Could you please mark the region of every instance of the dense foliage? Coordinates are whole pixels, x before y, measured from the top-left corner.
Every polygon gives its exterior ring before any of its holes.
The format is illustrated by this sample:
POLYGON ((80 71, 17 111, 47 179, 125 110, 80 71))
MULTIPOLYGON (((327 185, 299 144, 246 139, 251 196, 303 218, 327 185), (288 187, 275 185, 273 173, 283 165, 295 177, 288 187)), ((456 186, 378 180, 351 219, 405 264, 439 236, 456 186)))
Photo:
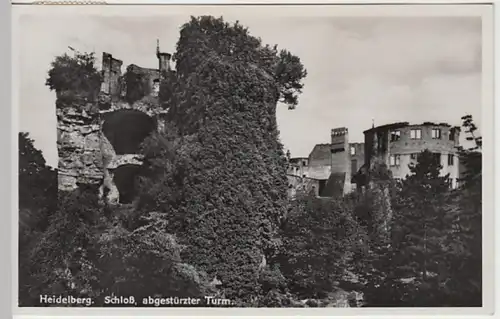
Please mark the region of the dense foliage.
POLYGON ((276 98, 293 108, 297 105, 298 95, 303 87, 301 80, 306 77, 307 73, 299 58, 285 50, 278 51, 276 46, 263 45, 260 39, 250 35, 249 30, 237 22, 231 25, 222 19, 208 16, 192 17, 190 21, 182 26, 176 52, 173 57, 176 62, 176 70, 180 77, 187 77, 196 73, 198 68, 206 62, 207 57, 215 55, 221 58, 226 58, 233 62, 245 62, 250 63, 250 67, 258 69, 272 77, 277 87, 276 98))
POLYGON ((133 65, 129 65, 127 68, 123 78, 126 88, 126 93, 125 98, 128 103, 132 104, 145 96, 149 93, 148 90, 149 89, 144 77, 143 73, 137 71, 137 68, 133 65))
POLYGON ((357 223, 352 214, 352 208, 349 202, 341 199, 319 198, 312 196, 298 197, 293 203, 293 208, 285 220, 281 228, 281 237, 283 244, 276 261, 280 266, 281 271, 288 280, 288 287, 301 298, 323 298, 343 280, 347 273, 351 269, 354 256, 364 254, 367 240, 366 231, 357 223))
POLYGON ((19 175, 19 263, 19 288, 20 300, 28 301, 29 280, 26 280, 30 273, 28 262, 30 258, 29 253, 33 246, 46 230, 50 223, 51 217, 57 207, 57 172, 47 165, 41 151, 35 148, 33 140, 29 137, 28 133, 18 133, 19 161, 18 171, 19 175))
POLYGON ((46 84, 50 89, 55 91, 58 95, 58 100, 56 104, 59 107, 65 107, 72 104, 75 100, 81 102, 92 102, 96 100, 102 81, 102 74, 97 69, 95 65, 96 59, 94 53, 82 53, 74 51, 72 56, 65 54, 56 57, 52 63, 46 80, 46 84))
MULTIPOLYGON (((361 273, 365 284, 365 298, 368 306, 421 306, 482 306, 481 219, 481 156, 479 143, 469 149, 460 149, 460 159, 467 169, 463 175, 458 189, 450 190, 448 176, 439 175, 441 167, 433 153, 425 151, 419 155, 417 164, 410 167, 411 175, 402 181, 401 188, 394 195, 392 201, 395 212, 392 221, 393 228, 390 234, 390 240, 382 245, 375 243, 370 246, 372 252, 364 263, 361 273)), ((470 116, 464 116, 463 123, 464 128, 475 127, 470 116)))
POLYGON ((168 94, 160 91, 160 97, 169 96, 168 128, 177 132, 170 137, 165 133, 154 137, 145 143, 146 160, 149 164, 150 176, 140 188, 144 192, 139 197, 139 205, 143 211, 160 211, 168 216, 171 231, 179 234, 181 241, 186 247, 183 258, 220 280, 228 297, 248 301, 260 293, 259 273, 263 262, 275 248, 278 222, 286 210, 286 182, 285 159, 278 137, 275 110, 281 95, 285 95, 289 103, 293 104, 291 88, 298 88, 293 92, 300 92, 299 83, 305 73, 299 59, 290 57, 299 71, 294 78, 291 71, 279 69, 280 58, 277 51, 261 45, 260 40, 249 35, 247 30, 237 23, 232 25, 211 17, 194 18, 183 26, 175 55, 177 70, 176 79, 168 94), (288 84, 285 94, 279 91, 288 84))

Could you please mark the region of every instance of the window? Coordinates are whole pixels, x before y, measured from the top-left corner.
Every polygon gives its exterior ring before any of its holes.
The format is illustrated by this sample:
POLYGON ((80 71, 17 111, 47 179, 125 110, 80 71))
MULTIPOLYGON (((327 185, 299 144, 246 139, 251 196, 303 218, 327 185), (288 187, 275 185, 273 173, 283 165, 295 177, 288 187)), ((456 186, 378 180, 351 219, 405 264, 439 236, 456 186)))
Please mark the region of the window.
POLYGON ((307 162, 305 161, 303 161, 302 164, 303 166, 307 166, 307 162))
POLYGON ((402 133, 398 130, 394 130, 396 131, 391 131, 391 135, 390 133, 391 138, 391 142, 397 141, 400 140, 401 134, 402 133))
POLYGON ((410 154, 410 159, 416 161, 418 160, 418 153, 414 153, 410 154))
POLYGON ((449 133, 449 139, 450 141, 454 141, 455 139, 455 135, 453 130, 450 130, 449 133))
POLYGON ((432 138, 435 139, 441 139, 441 129, 432 129, 432 138))
POLYGON ((356 155, 356 150, 354 146, 351 146, 350 149, 350 154, 352 155, 356 155))
POLYGON ((399 141, 399 140, 401 137, 401 131, 392 131, 391 134, 391 142, 399 141))
POLYGON ((398 155, 391 155, 390 158, 390 166, 399 166, 400 164, 400 156, 398 155))
POLYGON ((421 129, 413 129, 410 131, 410 135, 411 139, 421 139, 421 129))
POLYGON ((351 163, 351 173, 354 174, 356 173, 358 169, 357 166, 357 160, 352 160, 351 163))
POLYGON ((454 155, 452 154, 448 154, 448 164, 449 166, 453 166, 454 164, 454 155))
POLYGON ((441 154, 439 153, 433 153, 435 160, 438 164, 441 164, 441 154))

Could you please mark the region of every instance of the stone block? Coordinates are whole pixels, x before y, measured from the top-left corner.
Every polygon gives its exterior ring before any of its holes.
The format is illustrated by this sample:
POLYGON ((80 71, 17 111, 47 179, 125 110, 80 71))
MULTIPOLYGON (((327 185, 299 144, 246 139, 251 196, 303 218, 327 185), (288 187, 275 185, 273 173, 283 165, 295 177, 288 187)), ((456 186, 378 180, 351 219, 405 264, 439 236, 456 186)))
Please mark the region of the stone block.
POLYGON ((101 145, 101 138, 99 133, 98 132, 94 132, 94 133, 88 135, 84 137, 84 145, 83 149, 95 151, 100 153, 101 145))
POLYGON ((77 188, 77 177, 60 173, 58 175, 58 187, 60 190, 67 191, 71 191, 77 188))

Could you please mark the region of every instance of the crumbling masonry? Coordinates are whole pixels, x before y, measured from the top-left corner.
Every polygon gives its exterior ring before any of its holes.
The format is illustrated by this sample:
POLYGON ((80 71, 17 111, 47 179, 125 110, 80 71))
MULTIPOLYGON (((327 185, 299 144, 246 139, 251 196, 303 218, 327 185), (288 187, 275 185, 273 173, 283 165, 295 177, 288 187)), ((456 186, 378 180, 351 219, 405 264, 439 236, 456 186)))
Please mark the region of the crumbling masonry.
MULTIPOLYGON (((138 149, 143 141, 152 131, 161 129, 164 123, 163 116, 167 111, 160 106, 158 94, 160 82, 163 76, 172 71, 170 67, 171 54, 161 52, 157 45, 158 68, 152 69, 131 65, 127 68, 127 72, 133 72, 140 75, 144 97, 132 103, 126 101, 127 92, 134 88, 127 88, 125 77, 122 73, 122 61, 105 52, 102 56, 102 71, 103 82, 96 102, 83 99, 76 100, 66 107, 57 109, 58 128, 58 147, 59 159, 58 168, 59 190, 72 190, 83 185, 94 187, 108 203, 131 202, 130 186, 143 161, 138 149)), ((57 98, 61 99, 73 92, 57 92, 57 98)))

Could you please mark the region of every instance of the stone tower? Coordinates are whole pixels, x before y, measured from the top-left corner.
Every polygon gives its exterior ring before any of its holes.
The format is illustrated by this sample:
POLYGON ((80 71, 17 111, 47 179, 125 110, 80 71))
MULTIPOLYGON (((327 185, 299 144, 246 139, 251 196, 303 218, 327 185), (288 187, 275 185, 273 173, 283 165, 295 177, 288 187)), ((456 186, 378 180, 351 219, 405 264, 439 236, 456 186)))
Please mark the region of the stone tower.
MULTIPOLYGON (((150 133, 162 126, 162 115, 167 111, 160 107, 157 91, 152 86, 160 81, 162 71, 170 72, 170 54, 160 52, 157 45, 158 69, 143 68, 136 66, 132 69, 137 72, 149 87, 145 96, 131 104, 125 101, 127 87, 121 71, 122 61, 114 58, 111 54, 104 52, 102 56, 102 74, 103 80, 97 101, 87 101, 83 99, 78 99, 69 106, 57 109, 58 124, 59 182, 59 190, 73 190, 82 185, 94 185, 96 189, 107 202, 113 204, 130 202, 132 195, 130 189, 142 163, 142 157, 140 153, 140 145, 150 133)), ((57 99, 64 98, 65 93, 69 96, 71 92, 57 92, 57 99)))
POLYGON ((344 127, 336 128, 331 130, 331 174, 339 173, 343 173, 344 175, 342 183, 343 183, 343 193, 345 194, 349 192, 351 188, 351 169, 349 140, 348 129, 344 127))

